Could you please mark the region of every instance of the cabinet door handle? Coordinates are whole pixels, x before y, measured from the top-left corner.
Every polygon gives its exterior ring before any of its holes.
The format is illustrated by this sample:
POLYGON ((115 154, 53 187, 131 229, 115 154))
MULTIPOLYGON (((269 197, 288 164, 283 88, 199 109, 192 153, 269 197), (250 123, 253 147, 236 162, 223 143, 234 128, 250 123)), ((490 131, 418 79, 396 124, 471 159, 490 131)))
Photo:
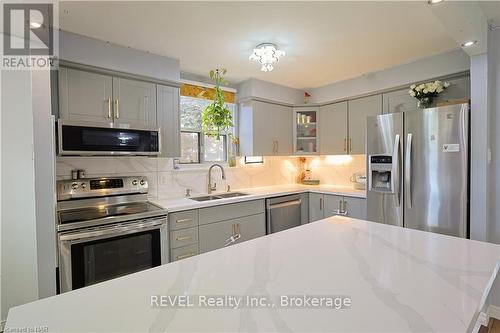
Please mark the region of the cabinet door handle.
POLYGON ((191 222, 194 220, 190 218, 186 218, 188 219, 180 219, 176 220, 176 223, 186 223, 191 222))
POLYGON ((343 151, 346 152, 347 152, 347 138, 344 138, 344 142, 343 151))
POLYGON ((349 153, 352 152, 352 138, 349 138, 349 153))
POLYGON ((191 252, 183 255, 178 255, 176 258, 176 260, 178 260, 190 257, 196 255, 196 253, 195 252, 191 252))
POLYGON ((119 110, 119 101, 117 98, 115 101, 115 115, 116 119, 119 119, 120 115, 119 110))
POLYGON ((180 241, 191 240, 192 238, 192 236, 179 236, 175 238, 177 239, 175 240, 180 241))
POLYGON ((320 198, 320 210, 323 210, 323 198, 320 198))
POLYGON ((112 118, 111 102, 111 98, 109 98, 107 99, 108 113, 108 118, 112 118))
POLYGON ((276 153, 279 153, 279 142, 280 141, 276 140, 276 153))

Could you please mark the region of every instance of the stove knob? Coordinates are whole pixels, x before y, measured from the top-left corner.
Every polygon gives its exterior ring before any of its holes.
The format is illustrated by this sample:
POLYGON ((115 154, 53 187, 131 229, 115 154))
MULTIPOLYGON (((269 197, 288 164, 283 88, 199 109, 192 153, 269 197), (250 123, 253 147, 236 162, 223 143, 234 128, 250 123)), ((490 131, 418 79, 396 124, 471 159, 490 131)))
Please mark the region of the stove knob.
POLYGON ((78 188, 78 184, 76 183, 72 183, 71 187, 73 191, 74 190, 77 190, 78 188))
POLYGON ((146 183, 146 181, 145 180, 141 180, 140 183, 141 185, 145 185, 146 183))
POLYGON ((81 183, 80 186, 83 190, 84 189, 86 188, 86 184, 85 183, 81 183))
POLYGON ((138 181, 137 180, 133 180, 132 183, 132 185, 136 186, 138 183, 138 181))

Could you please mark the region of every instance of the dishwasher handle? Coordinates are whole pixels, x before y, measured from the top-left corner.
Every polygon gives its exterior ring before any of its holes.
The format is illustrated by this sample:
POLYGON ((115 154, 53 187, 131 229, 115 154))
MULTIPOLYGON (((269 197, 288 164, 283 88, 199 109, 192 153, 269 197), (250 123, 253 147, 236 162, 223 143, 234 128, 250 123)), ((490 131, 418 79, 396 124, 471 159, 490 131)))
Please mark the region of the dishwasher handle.
POLYGON ((271 209, 275 209, 280 208, 297 205, 301 205, 302 201, 302 199, 298 199, 290 201, 274 204, 269 204, 268 208, 271 209))

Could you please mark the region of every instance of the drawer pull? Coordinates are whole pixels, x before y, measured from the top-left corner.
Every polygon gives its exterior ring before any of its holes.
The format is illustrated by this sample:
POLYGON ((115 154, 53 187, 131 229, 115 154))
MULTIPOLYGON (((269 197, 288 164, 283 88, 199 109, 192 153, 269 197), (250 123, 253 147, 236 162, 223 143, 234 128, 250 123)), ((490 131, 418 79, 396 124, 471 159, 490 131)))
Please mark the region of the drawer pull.
POLYGON ((195 252, 191 252, 183 255, 178 255, 176 258, 176 260, 178 260, 194 256, 195 255, 197 254, 195 252))
POLYGON ((176 223, 186 223, 191 222, 194 220, 190 218, 186 218, 188 219, 182 219, 176 220, 176 223))
POLYGON ((180 241, 191 240, 192 238, 192 236, 179 236, 175 238, 177 239, 175 240, 180 241))

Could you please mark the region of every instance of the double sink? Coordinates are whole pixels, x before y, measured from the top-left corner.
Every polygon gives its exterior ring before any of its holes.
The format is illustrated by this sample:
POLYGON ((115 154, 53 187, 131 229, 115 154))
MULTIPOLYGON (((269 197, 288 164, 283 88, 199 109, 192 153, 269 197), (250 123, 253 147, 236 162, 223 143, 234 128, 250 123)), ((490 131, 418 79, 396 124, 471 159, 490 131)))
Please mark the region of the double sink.
POLYGON ((192 200, 198 201, 199 202, 216 200, 228 198, 239 197, 243 196, 247 196, 250 194, 239 192, 230 192, 221 194, 213 195, 209 195, 197 197, 189 198, 192 200))

